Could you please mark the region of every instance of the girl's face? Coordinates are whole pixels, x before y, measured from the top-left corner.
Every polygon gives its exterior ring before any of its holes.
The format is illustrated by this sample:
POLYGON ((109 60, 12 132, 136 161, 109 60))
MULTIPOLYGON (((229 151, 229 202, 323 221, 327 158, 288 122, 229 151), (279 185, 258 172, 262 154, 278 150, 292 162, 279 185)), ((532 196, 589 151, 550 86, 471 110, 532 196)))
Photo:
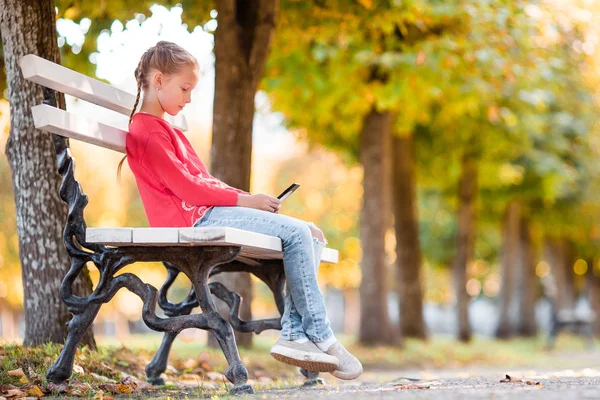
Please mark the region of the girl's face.
POLYGON ((155 73, 155 84, 157 89, 156 93, 159 103, 165 112, 173 116, 177 115, 187 104, 191 102, 191 92, 196 86, 199 80, 199 71, 197 67, 188 66, 179 72, 174 74, 166 75, 159 72, 155 73))

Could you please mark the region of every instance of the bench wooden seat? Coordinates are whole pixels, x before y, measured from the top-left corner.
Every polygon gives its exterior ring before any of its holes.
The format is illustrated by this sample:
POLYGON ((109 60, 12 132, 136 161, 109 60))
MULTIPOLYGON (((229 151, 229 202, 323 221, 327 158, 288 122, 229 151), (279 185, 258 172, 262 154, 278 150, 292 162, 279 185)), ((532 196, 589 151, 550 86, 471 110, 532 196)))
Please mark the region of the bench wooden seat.
MULTIPOLYGON (((155 385, 164 383, 160 375, 165 371, 171 344, 182 329, 195 328, 211 331, 217 338, 229 365, 224 375, 233 383, 231 394, 253 393, 252 387, 247 384, 248 373, 240 358, 232 330, 259 333, 267 329, 281 329, 281 316, 284 311, 284 299, 285 277, 282 260, 282 243, 280 238, 228 227, 176 228, 109 227, 86 228, 83 213, 88 201, 74 175, 74 163, 65 137, 124 153, 127 132, 121 127, 56 108, 56 90, 128 116, 135 102, 135 95, 36 56, 28 54, 19 61, 25 79, 44 85, 44 104, 31 107, 36 128, 53 134, 59 172, 62 177, 60 196, 69 205, 64 237, 65 245, 71 260, 71 267, 61 284, 60 297, 74 316, 68 324, 68 336, 59 358, 46 372, 47 380, 54 382, 62 382, 71 376, 75 352, 84 332, 90 327, 103 303, 109 302, 118 290, 125 288, 139 296, 143 303, 142 318, 150 328, 165 333, 162 344, 151 363, 146 368, 147 380, 155 385), (252 273, 266 284, 272 291, 280 317, 245 322, 239 318, 241 297, 218 282, 208 282, 209 277, 222 273, 241 271, 252 273), (162 261, 168 272, 167 280, 159 290, 143 282, 133 273, 115 274, 124 266, 141 261, 162 261), (91 263, 100 271, 100 282, 88 297, 75 296, 71 288, 74 281, 84 268, 91 263), (173 305, 168 299, 168 291, 179 273, 184 273, 194 285, 185 301, 173 305), (231 308, 227 320, 217 312, 211 294, 222 300, 231 308), (156 304, 162 308, 167 318, 158 317, 155 312, 156 304), (202 312, 198 314, 190 314, 198 305, 202 312)), ((339 254, 336 249, 325 248, 322 255, 322 263, 338 263, 339 254)), ((302 370, 307 385, 319 383, 318 372, 302 370)), ((184 131, 188 128, 184 117, 168 122, 184 131)))
MULTIPOLYGON (((241 246, 240 257, 262 259, 282 259, 283 255, 281 239, 276 237, 229 227, 195 227, 191 228, 86 228, 86 242, 115 246, 131 245, 136 246, 164 245, 177 246, 196 246, 200 245, 223 246, 241 246)), ((324 248, 321 261, 325 263, 338 263, 339 252, 334 249, 324 248)))

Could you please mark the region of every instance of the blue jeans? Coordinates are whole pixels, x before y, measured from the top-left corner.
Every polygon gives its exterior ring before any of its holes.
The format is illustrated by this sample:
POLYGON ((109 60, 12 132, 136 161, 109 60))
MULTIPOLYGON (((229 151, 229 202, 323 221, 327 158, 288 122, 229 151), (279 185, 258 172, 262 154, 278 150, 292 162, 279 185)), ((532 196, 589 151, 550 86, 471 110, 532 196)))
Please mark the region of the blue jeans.
POLYGON ((228 207, 218 206, 209 210, 194 226, 199 227, 226 226, 278 237, 282 239, 283 255, 283 263, 286 280, 286 287, 284 313, 281 320, 282 324, 281 337, 286 340, 294 340, 306 338, 315 343, 322 342, 330 338, 333 334, 326 312, 323 296, 319 288, 317 280, 317 274, 323 249, 327 244, 326 240, 322 242, 312 236, 310 226, 314 226, 312 222, 307 222, 288 216, 245 207, 228 207))

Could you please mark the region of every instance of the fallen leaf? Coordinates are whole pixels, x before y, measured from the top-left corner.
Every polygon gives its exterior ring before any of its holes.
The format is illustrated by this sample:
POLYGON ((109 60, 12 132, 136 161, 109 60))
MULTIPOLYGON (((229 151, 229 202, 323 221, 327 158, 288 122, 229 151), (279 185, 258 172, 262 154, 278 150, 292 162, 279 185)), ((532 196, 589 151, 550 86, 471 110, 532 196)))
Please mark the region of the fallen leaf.
POLYGON ((51 382, 47 384, 47 389, 53 393, 67 393, 69 389, 69 388, 66 382, 57 383, 51 382))
POLYGON ((102 390, 98 390, 93 397, 94 400, 103 400, 104 396, 104 391, 102 390))
POLYGON ((19 380, 20 383, 24 384, 24 385, 29 383, 29 378, 28 380, 27 376, 23 375, 19 380))
POLYGON ((38 397, 42 397, 44 394, 40 388, 37 385, 32 387, 28 390, 28 394, 31 396, 38 397))
POLYGON ((30 367, 28 369, 28 374, 30 379, 36 383, 40 384, 44 382, 44 376, 36 372, 30 367))
POLYGON ((215 371, 211 371, 206 373, 206 377, 211 380, 221 382, 227 379, 224 374, 215 371))
POLYGON ((81 374, 81 375, 85 374, 84 368, 76 364, 73 364, 73 373, 81 374))
POLYGON ((124 394, 128 394, 134 391, 136 386, 124 384, 122 383, 117 384, 119 393, 124 394))
POLYGON ((15 399, 25 397, 27 396, 27 392, 24 391, 20 389, 9 389, 4 395, 9 399, 15 399))
POLYGON ((180 376, 180 379, 187 380, 202 380, 202 379, 199 375, 195 374, 194 374, 185 373, 180 376))
POLYGON ((77 380, 73 380, 75 381, 71 381, 69 390, 66 394, 73 396, 82 397, 89 391, 90 387, 87 385, 77 380))
POLYGON ((99 385, 99 388, 107 392, 110 392, 116 394, 127 394, 131 393, 135 390, 136 386, 136 384, 134 383, 128 384, 121 382, 117 384, 105 384, 99 385))
POLYGON ((428 389, 431 387, 428 385, 422 385, 410 383, 411 384, 403 384, 395 386, 394 385, 394 389, 401 390, 420 389, 428 389))
POLYGON ((541 386, 540 382, 536 382, 528 380, 519 379, 515 379, 510 376, 507 374, 506 376, 505 374, 505 379, 501 379, 499 383, 524 383, 528 385, 539 386, 541 386))
POLYGON ((107 383, 105 384, 101 384, 98 386, 101 390, 105 392, 118 393, 118 389, 117 384, 107 383))
POLYGON ((25 376, 24 371, 21 369, 23 368, 19 368, 14 370, 8 371, 8 375, 12 377, 20 377, 18 378, 25 376))
POLYGON ((116 383, 116 381, 105 376, 101 375, 91 372, 90 375, 99 381, 109 383, 116 383))

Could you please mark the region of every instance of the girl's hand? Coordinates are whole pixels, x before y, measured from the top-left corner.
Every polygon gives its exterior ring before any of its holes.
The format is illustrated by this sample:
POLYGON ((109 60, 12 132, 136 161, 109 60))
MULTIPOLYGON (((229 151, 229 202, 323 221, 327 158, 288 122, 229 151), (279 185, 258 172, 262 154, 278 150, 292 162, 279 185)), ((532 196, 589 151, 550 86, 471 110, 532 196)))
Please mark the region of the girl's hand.
POLYGON ((267 194, 261 194, 249 195, 239 194, 238 197, 237 206, 252 208, 269 212, 278 213, 281 204, 281 200, 267 194))

